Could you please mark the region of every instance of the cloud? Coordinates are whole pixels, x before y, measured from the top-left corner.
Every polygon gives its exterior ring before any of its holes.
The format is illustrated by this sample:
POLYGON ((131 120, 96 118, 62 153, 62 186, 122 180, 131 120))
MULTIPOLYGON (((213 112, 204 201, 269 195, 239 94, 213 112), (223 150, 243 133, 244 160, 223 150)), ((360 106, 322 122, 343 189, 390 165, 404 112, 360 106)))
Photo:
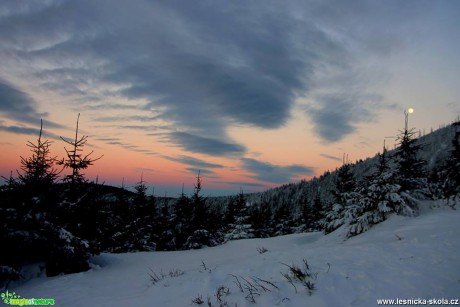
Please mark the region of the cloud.
POLYGON ((236 156, 244 154, 246 150, 243 146, 235 143, 231 143, 223 141, 213 138, 209 138, 201 136, 194 135, 186 132, 173 132, 166 134, 162 134, 167 141, 176 145, 187 151, 206 154, 210 155, 223 156, 236 156))
MULTIPOLYGON (((111 103, 103 102, 105 103, 100 103, 81 106, 80 104, 79 108, 95 111, 93 110, 138 110, 139 108, 138 106, 116 103, 111 103)), ((89 97, 90 100, 93 101, 96 99, 99 100, 102 98, 89 97)))
POLYGON ((96 117, 94 120, 98 122, 121 122, 134 121, 147 122, 151 122, 160 119, 160 117, 158 116, 151 116, 131 115, 126 115, 122 116, 116 116, 96 117))
POLYGON ((252 173, 251 177, 258 180, 266 182, 277 183, 287 183, 291 181, 293 177, 313 175, 315 170, 311 167, 299 165, 280 166, 265 162, 261 162, 254 159, 246 158, 241 159, 243 166, 243 168, 247 170, 252 173))
POLYGON ((18 134, 31 135, 39 135, 39 129, 25 127, 15 126, 0 126, 0 130, 7 132, 18 134))
MULTIPOLYGON (((305 81, 312 72, 312 61, 315 55, 307 53, 298 40, 327 40, 320 30, 309 24, 301 24, 293 21, 281 5, 277 10, 245 4, 241 6, 234 3, 204 3, 177 4, 173 2, 151 5, 145 9, 150 13, 158 14, 157 18, 153 18, 144 26, 134 21, 130 28, 136 28, 137 41, 130 40, 119 26, 115 25, 115 32, 132 44, 139 60, 126 60, 121 58, 110 67, 111 72, 103 76, 106 81, 128 85, 121 92, 126 98, 146 98, 151 101, 148 106, 164 106, 167 110, 164 114, 184 126, 191 126, 195 128, 206 128, 210 125, 220 126, 225 125, 224 121, 210 121, 212 115, 218 115, 231 121, 266 128, 277 128, 283 125, 287 120, 296 95, 304 91, 308 85, 305 81), (162 28, 161 33, 154 30, 162 28)), ((117 42, 110 37, 104 37, 110 46, 117 42)), ((111 53, 126 52, 116 46, 111 53)), ((146 13, 139 11, 140 16, 146 13)), ((321 41, 317 45, 324 45, 321 41)))
POLYGON ((314 132, 324 140, 330 142, 335 142, 340 140, 356 130, 356 124, 363 122, 368 122, 375 118, 374 110, 378 108, 382 108, 379 96, 353 93, 344 93, 321 94, 315 98, 316 104, 307 107, 307 113, 314 125, 314 132))
POLYGON ((209 178, 219 178, 213 169, 219 169, 224 167, 223 165, 219 164, 212 163, 189 156, 182 155, 177 157, 161 156, 165 159, 187 165, 189 166, 186 169, 189 173, 194 174, 198 174, 198 172, 205 175, 209 178))
POLYGON ((148 149, 143 148, 139 146, 127 143, 122 140, 118 138, 110 137, 98 137, 100 138, 96 138, 96 140, 104 142, 107 144, 112 145, 118 146, 134 152, 138 152, 147 155, 157 156, 159 154, 148 149))
POLYGON ((216 176, 215 177, 215 172, 211 170, 204 169, 191 167, 186 168, 186 170, 190 173, 195 175, 199 173, 202 175, 207 177, 208 178, 220 178, 216 176))
POLYGON ((330 159, 336 161, 342 161, 342 158, 336 157, 337 156, 333 156, 326 154, 321 154, 319 155, 328 159, 330 159))
MULTIPOLYGON (((98 103, 80 106, 95 111, 105 108, 103 102, 114 98, 143 101, 142 110, 161 109, 159 116, 175 125, 178 129, 211 139, 215 138, 227 144, 232 143, 227 133, 227 127, 235 123, 269 129, 281 128, 289 119, 295 100, 309 90, 316 65, 340 55, 343 48, 307 18, 296 18, 296 9, 274 1, 249 3, 226 2, 137 2, 133 4, 114 0, 109 7, 100 1, 54 2, 20 13, 12 13, 0 21, 0 33, 5 49, 35 66, 38 71, 31 75, 42 87, 78 101, 89 101, 98 103)), ((130 106, 110 101, 106 108, 133 111, 130 106)), ((174 136, 171 140, 183 148, 191 148, 186 138, 174 136)), ((105 116, 102 120, 116 122, 118 118, 105 116)), ((202 152, 193 147, 194 152, 202 152)))
MULTIPOLYGON (((9 118, 23 123, 34 124, 38 124, 43 117, 47 117, 47 113, 39 113, 36 108, 36 103, 29 95, 10 84, 7 81, 0 79, 0 113, 4 113, 9 118)), ((62 127, 62 126, 47 120, 43 120, 45 126, 51 128, 62 127)), ((13 132, 14 128, 10 131, 13 132)))
POLYGON ((163 158, 173 161, 192 166, 199 169, 212 168, 223 168, 224 166, 220 164, 210 163, 200 159, 194 158, 195 157, 180 155, 182 156, 174 157, 163 156, 163 158))
MULTIPOLYGON (((37 137, 38 138, 40 131, 40 129, 36 128, 32 128, 20 126, 10 126, 0 125, 0 131, 3 131, 16 134, 28 135, 32 135, 37 137)), ((60 140, 59 136, 53 133, 43 130, 42 135, 47 138, 58 140, 60 140)))
MULTIPOLYGON (((72 108, 84 108, 91 111, 120 110, 126 111, 125 119, 143 121, 158 116, 181 131, 234 146, 233 150, 226 146, 208 153, 226 154, 230 151, 243 152, 242 147, 228 136, 228 127, 235 124, 268 129, 278 129, 289 121, 293 106, 298 98, 308 97, 313 103, 309 105, 308 114, 319 137, 328 142, 337 141, 354 132, 358 123, 369 120, 378 110, 367 107, 362 100, 354 100, 346 94, 367 94, 367 75, 361 73, 365 64, 353 69, 371 54, 372 59, 390 56, 405 45, 395 29, 424 8, 413 9, 409 6, 362 3, 352 5, 338 1, 293 1, 286 4, 278 1, 218 2, 137 1, 131 4, 121 0, 113 0, 109 6, 103 1, 80 0, 76 1, 48 1, 40 5, 26 4, 22 6, 9 5, 0 21, 1 54, 3 62, 13 69, 19 64, 35 71, 28 78, 44 89, 65 95, 73 103, 72 108), (341 89, 327 96, 322 91, 336 88, 339 84, 341 89), (136 114, 139 110, 153 112, 153 116, 136 114), (395 26, 389 31, 387 16, 393 16, 390 23, 395 26), (325 73, 329 74, 327 80, 317 78, 325 73)), ((206 146, 192 146, 187 138, 172 134, 169 141, 187 150, 203 153, 206 146)), ((104 115, 100 121, 118 123, 121 117, 104 115)))

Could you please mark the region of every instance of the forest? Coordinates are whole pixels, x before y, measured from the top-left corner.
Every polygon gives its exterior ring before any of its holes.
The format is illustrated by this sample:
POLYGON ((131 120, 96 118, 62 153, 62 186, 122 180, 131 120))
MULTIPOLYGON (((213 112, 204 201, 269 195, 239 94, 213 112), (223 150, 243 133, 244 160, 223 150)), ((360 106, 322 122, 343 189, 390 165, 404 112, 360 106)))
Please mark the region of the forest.
POLYGON ((6 289, 11 281, 23 278, 22 269, 29 264, 39 264, 48 276, 86 271, 90 268, 90 258, 102 252, 117 253, 144 251, 164 251, 194 249, 223 244, 231 240, 271 237, 294 233, 317 231, 329 233, 342 226, 347 227, 347 237, 359 235, 384 220, 391 214, 417 216, 419 200, 440 199, 453 209, 460 198, 460 121, 419 137, 414 129, 405 128, 399 132, 396 148, 389 150, 384 144, 381 152, 374 157, 352 163, 345 158, 341 167, 309 180, 288 184, 260 193, 245 194, 242 190, 237 195, 222 197, 205 197, 201 174, 197 174, 193 194, 187 195, 183 191, 179 197, 160 197, 148 194, 148 187, 141 177, 132 191, 87 180, 83 172, 103 156, 94 157, 84 149, 88 136, 78 136, 78 120, 75 136, 72 140, 61 138, 66 144, 66 158, 59 159, 51 154, 51 142, 42 136, 42 127, 36 140, 27 143, 31 153, 30 157, 20 157, 22 165, 15 176, 11 173, 0 190, 0 240, 3 251, 0 255, 0 285, 6 289), (69 174, 61 177, 62 168, 69 174))

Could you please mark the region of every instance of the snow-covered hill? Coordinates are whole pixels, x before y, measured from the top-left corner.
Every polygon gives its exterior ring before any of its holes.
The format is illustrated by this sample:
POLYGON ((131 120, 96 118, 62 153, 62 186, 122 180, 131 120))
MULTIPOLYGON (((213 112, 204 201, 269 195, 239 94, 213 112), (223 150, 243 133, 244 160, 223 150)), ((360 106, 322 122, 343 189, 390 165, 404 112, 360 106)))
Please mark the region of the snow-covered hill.
POLYGON ((22 298, 54 298, 56 306, 192 306, 202 299, 204 306, 208 306, 208 297, 212 306, 253 306, 252 298, 258 306, 375 306, 378 299, 431 299, 460 299, 460 211, 449 208, 432 202, 424 202, 419 217, 391 216, 388 220, 375 226, 368 232, 344 241, 343 228, 328 235, 320 233, 304 233, 265 239, 252 239, 235 241, 219 246, 197 250, 166 252, 145 252, 122 254, 103 254, 91 259, 95 266, 90 271, 62 276, 46 278, 36 278, 18 287, 10 289, 22 298), (282 274, 289 275, 288 266, 296 265, 305 271, 303 259, 307 261, 313 277, 307 278, 314 286, 315 290, 309 291, 298 281, 288 282, 282 274))
MULTIPOLYGON (((261 203, 264 199, 268 203, 273 204, 281 204, 288 207, 294 212, 300 210, 300 205, 303 197, 307 197, 310 204, 317 195, 321 198, 322 203, 333 202, 334 198, 330 191, 336 190, 336 186, 337 169, 329 171, 318 177, 298 183, 292 183, 288 184, 262 192, 247 195, 248 203, 261 203)), ((450 124, 426 134, 416 133, 417 139, 416 144, 421 146, 419 154, 419 158, 427 161, 426 168, 428 174, 445 167, 445 162, 452 149, 452 141, 459 126, 454 124, 450 124)), ((360 181, 373 173, 378 160, 378 153, 374 156, 350 164, 350 168, 355 179, 360 181)), ((389 142, 387 146, 389 150, 389 156, 394 156, 396 145, 389 142)), ((393 162, 391 167, 395 167, 393 162)), ((397 134, 397 131, 392 132, 397 134)))

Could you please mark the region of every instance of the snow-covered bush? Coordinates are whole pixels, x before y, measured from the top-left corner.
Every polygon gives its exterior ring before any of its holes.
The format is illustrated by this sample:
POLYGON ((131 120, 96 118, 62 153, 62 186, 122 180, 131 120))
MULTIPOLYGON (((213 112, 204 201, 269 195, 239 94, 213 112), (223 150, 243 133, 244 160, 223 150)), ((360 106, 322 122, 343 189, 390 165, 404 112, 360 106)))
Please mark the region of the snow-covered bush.
POLYGON ((49 252, 46 259, 46 272, 47 276, 53 276, 62 273, 72 273, 84 271, 89 269, 89 259, 91 255, 89 251, 89 245, 87 241, 74 236, 73 234, 61 227, 56 227, 52 225, 48 225, 49 241, 49 252))
POLYGON ((203 247, 204 246, 212 246, 216 244, 213 244, 212 239, 209 232, 205 229, 201 229, 199 230, 194 231, 193 235, 189 236, 186 241, 184 245, 184 249, 198 249, 203 247))
POLYGON ((233 224, 229 225, 232 230, 230 232, 225 235, 225 241, 234 240, 247 239, 254 238, 253 230, 251 225, 249 224, 233 224))

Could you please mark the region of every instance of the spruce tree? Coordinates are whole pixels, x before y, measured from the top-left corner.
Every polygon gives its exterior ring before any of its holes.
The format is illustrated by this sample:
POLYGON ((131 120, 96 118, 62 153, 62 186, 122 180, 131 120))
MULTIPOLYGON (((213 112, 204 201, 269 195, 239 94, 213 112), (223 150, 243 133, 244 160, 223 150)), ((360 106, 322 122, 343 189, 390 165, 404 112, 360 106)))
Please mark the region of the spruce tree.
POLYGON ((84 135, 80 137, 78 135, 79 126, 79 122, 80 112, 77 118, 76 126, 75 137, 73 141, 67 140, 62 137, 61 138, 63 141, 71 146, 71 149, 64 148, 68 157, 59 161, 59 164, 64 166, 64 168, 68 168, 73 172, 69 175, 65 176, 64 181, 70 183, 72 188, 74 188, 79 184, 86 182, 86 180, 82 171, 92 165, 96 161, 100 159, 103 155, 99 157, 94 159, 90 157, 93 153, 93 151, 83 156, 83 147, 86 145, 88 136, 84 135))
POLYGON ((318 230, 323 227, 321 227, 321 219, 324 217, 323 214, 322 202, 319 193, 317 192, 313 200, 311 202, 305 194, 302 198, 302 214, 307 230, 312 231, 318 230))
POLYGON ((354 175, 351 169, 351 164, 347 162, 344 162, 344 163, 337 171, 336 187, 338 195, 345 193, 351 192, 356 186, 356 181, 354 177, 354 175))
MULTIPOLYGON (((447 174, 444 182, 443 187, 445 195, 449 198, 455 198, 460 195, 460 131, 458 128, 455 132, 454 138, 452 140, 452 149, 448 158, 447 157, 446 170, 447 174)), ((453 123, 453 127, 460 127, 460 122, 453 123)))
POLYGON ((140 207, 145 206, 147 198, 147 193, 146 195, 147 188, 146 183, 143 179, 143 174, 141 174, 141 178, 139 182, 134 187, 136 194, 134 201, 134 205, 140 207))
POLYGON ((19 176, 19 182, 26 186, 29 192, 34 191, 40 192, 50 187, 55 181, 58 175, 58 171, 54 167, 58 158, 50 156, 50 148, 51 142, 48 140, 42 140, 42 134, 43 122, 41 121, 39 136, 36 143, 28 142, 27 145, 32 153, 32 156, 27 158, 21 157, 21 167, 22 173, 18 172, 19 176))
POLYGON ((353 173, 351 169, 351 164, 344 160, 344 164, 337 170, 336 185, 336 190, 332 192, 335 198, 335 202, 334 202, 326 215, 323 226, 326 234, 333 231, 350 220, 350 217, 346 215, 349 211, 349 206, 353 205, 353 201, 357 196, 355 191, 356 185, 356 181, 353 173))
POLYGON ((205 245, 210 246, 212 239, 209 230, 212 226, 213 222, 209 221, 210 216, 206 203, 206 198, 200 194, 202 189, 200 172, 198 172, 197 180, 195 185, 194 192, 190 199, 192 207, 192 213, 190 221, 190 230, 191 234, 184 245, 184 249, 192 249, 200 248, 205 245))
POLYGON ((243 224, 246 217, 247 208, 246 205, 246 197, 242 189, 240 189, 240 191, 235 200, 235 211, 236 222, 240 224, 243 224))
POLYGON ((189 197, 184 193, 184 186, 182 188, 181 196, 177 200, 174 207, 174 215, 172 219, 171 227, 173 227, 172 232, 166 232, 164 237, 171 239, 165 245, 169 248, 180 249, 188 238, 190 234, 190 218, 192 215, 192 210, 191 201, 189 197))
POLYGON ((198 172, 197 180, 195 185, 194 192, 191 198, 191 203, 193 210, 191 221, 191 226, 193 230, 202 229, 206 229, 207 219, 207 215, 206 198, 200 194, 202 189, 201 182, 200 172, 198 172))
POLYGON ((426 175, 424 167, 425 167, 426 161, 418 157, 418 153, 422 149, 423 145, 417 142, 415 135, 415 128, 408 129, 406 124, 405 130, 401 131, 397 138, 398 147, 394 156, 396 158, 397 168, 396 178, 404 191, 408 191, 421 188, 426 184, 426 175))
POLYGON ((379 156, 375 173, 365 179, 366 183, 354 194, 355 196, 351 201, 351 206, 348 206, 346 216, 350 217, 350 227, 347 235, 350 237, 366 231, 375 224, 382 222, 387 218, 387 214, 391 212, 395 212, 399 214, 411 215, 414 211, 400 195, 401 187, 396 180, 395 175, 390 166, 390 162, 385 145, 383 151, 379 156))
POLYGON ((253 238, 253 230, 250 225, 248 219, 249 219, 248 212, 246 204, 246 197, 241 188, 239 194, 230 198, 227 206, 226 219, 228 230, 227 234, 225 236, 225 241, 233 240, 253 238))

